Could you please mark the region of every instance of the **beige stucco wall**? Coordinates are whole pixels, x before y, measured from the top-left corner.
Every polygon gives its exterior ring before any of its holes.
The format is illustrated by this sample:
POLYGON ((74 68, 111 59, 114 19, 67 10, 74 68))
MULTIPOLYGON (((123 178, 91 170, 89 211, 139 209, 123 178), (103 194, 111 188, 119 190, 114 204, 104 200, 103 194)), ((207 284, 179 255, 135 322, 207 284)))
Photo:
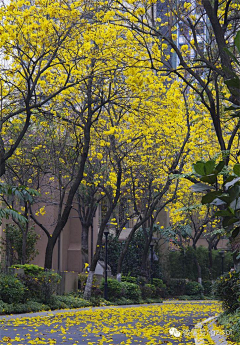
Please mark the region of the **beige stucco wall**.
MULTIPOLYGON (((60 236, 60 244, 57 240, 54 250, 53 261, 53 270, 82 272, 83 267, 82 266, 81 243, 81 233, 82 227, 76 211, 73 206, 73 208, 71 212, 67 223, 62 232, 60 236), (57 253, 60 247, 60 255, 57 253)), ((39 253, 32 263, 42 266, 44 266, 44 261, 45 251, 47 244, 47 237, 43 230, 40 227, 36 226, 36 230, 40 237, 37 246, 39 253)), ((38 221, 49 228, 53 231, 54 227, 54 219, 56 219, 56 208, 53 206, 47 209, 46 215, 38 217, 38 221)), ((96 217, 94 218, 93 245, 93 251, 96 245, 98 230, 98 213, 96 213, 96 217)), ((89 264, 91 261, 91 228, 89 231, 89 264)))

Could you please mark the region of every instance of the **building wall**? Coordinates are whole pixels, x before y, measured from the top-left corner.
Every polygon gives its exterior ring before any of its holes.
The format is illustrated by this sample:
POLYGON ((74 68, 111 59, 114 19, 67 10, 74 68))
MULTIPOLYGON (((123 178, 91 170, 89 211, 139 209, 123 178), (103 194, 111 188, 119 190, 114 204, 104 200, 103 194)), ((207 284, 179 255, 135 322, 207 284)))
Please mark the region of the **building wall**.
MULTIPOLYGON (((82 272, 83 268, 81 249, 81 235, 82 227, 76 211, 72 208, 68 221, 55 245, 53 259, 53 269, 61 271, 69 271, 82 272)), ((47 237, 43 230, 40 227, 36 226, 36 231, 40 236, 37 246, 39 253, 33 261, 33 263, 43 267, 44 263, 45 250, 47 245, 47 237)), ((93 252, 96 246, 98 231, 98 213, 96 213, 93 224, 93 246, 91 244, 92 240, 91 236, 92 234, 90 228, 89 232, 89 264, 91 261, 92 254, 90 249, 93 247, 93 252)), ((49 217, 46 215, 38 217, 39 222, 46 225, 52 224, 51 221, 54 217, 54 213, 56 212, 56 208, 52 207, 54 208, 48 210, 49 217)), ((53 231, 54 224, 51 226, 53 231)))

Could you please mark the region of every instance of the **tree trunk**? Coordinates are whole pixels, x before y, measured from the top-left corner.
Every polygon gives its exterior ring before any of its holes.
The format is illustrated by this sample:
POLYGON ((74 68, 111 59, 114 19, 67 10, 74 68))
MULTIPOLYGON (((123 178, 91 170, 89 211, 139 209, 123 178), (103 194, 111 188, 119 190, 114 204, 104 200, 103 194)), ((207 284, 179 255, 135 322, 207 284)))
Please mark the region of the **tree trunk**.
POLYGON ((88 274, 88 276, 84 292, 84 297, 83 295, 84 299, 85 299, 89 300, 91 297, 92 286, 94 274, 94 271, 90 271, 88 274))
POLYGON ((52 269, 52 264, 53 252, 55 243, 53 241, 51 236, 50 238, 49 236, 48 241, 45 253, 45 259, 44 268, 47 269, 52 269))
POLYGON ((82 262, 82 270, 84 270, 86 262, 87 263, 89 263, 89 259, 88 254, 89 253, 88 246, 89 228, 88 226, 84 225, 82 225, 82 229, 81 244, 82 262))
POLYGON ((144 249, 142 257, 141 270, 141 275, 146 278, 148 277, 148 271, 147 266, 149 250, 150 243, 149 239, 145 242, 144 249))

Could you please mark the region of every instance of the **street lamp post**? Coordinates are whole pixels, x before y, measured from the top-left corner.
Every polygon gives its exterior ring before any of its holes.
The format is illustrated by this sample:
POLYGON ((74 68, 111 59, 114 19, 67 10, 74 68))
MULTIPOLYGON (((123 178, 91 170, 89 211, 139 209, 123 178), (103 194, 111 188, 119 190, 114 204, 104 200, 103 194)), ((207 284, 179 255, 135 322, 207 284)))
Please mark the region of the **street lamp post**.
POLYGON ((108 246, 107 248, 108 243, 109 227, 109 223, 107 223, 107 224, 104 231, 105 239, 105 276, 104 293, 104 299, 107 300, 108 298, 108 290, 107 273, 107 269, 108 253, 108 246))
POLYGON ((221 256, 221 260, 222 272, 222 276, 224 273, 224 262, 225 250, 224 252, 223 250, 219 252, 219 255, 221 256))

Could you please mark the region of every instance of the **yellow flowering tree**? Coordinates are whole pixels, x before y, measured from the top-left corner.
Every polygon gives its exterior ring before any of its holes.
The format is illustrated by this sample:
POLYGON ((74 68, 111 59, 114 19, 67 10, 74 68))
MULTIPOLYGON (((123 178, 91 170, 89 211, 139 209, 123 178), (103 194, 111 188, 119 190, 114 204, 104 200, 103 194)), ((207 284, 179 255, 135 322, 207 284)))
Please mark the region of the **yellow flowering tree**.
POLYGON ((239 4, 235 2, 215 1, 214 6, 210 0, 205 1, 185 2, 183 6, 175 1, 136 1, 130 0, 128 1, 116 1, 111 4, 117 16, 133 31, 136 36, 141 38, 143 34, 150 36, 155 40, 150 50, 146 40, 145 47, 151 57, 152 67, 155 71, 165 70, 170 74, 174 74, 198 96, 198 100, 205 107, 206 113, 211 121, 214 132, 212 132, 218 143, 218 150, 224 151, 231 151, 232 157, 226 156, 224 161, 228 164, 230 158, 236 162, 238 150, 237 146, 239 123, 238 118, 233 118, 223 113, 224 106, 228 105, 227 99, 239 106, 239 93, 236 88, 239 83, 237 77, 234 83, 230 81, 234 76, 238 66, 232 63, 236 59, 232 53, 227 51, 232 42, 239 24, 238 18, 239 4), (223 82, 227 84, 226 88, 223 82))

